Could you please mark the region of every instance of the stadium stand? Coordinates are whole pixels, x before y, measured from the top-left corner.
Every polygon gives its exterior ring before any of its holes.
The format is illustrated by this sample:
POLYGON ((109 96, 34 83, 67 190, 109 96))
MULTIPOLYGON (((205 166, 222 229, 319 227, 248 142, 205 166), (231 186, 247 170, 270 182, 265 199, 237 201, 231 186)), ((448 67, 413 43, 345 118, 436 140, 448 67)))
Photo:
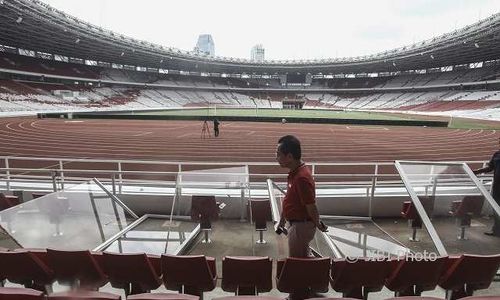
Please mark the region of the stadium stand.
MULTIPOLYGON (((429 40, 368 56, 337 59, 265 62, 260 64, 237 58, 207 57, 126 37, 79 20, 36 0, 1 0, 0 10, 0 110, 2 115, 59 112, 162 109, 166 108, 221 107, 272 109, 290 108, 376 111, 461 116, 485 119, 500 119, 500 25, 500 13, 459 30, 429 40), (306 74, 310 82, 287 82, 288 74, 306 74), (50 38, 43 36, 33 41, 40 29, 51 34, 50 38)), ((216 258, 203 255, 162 255, 101 253, 88 250, 0 249, 0 286, 0 296, 23 299, 121 299, 118 293, 108 293, 102 289, 108 284, 124 293, 127 299, 197 299, 217 287, 218 274, 216 258), (70 291, 52 293, 56 281, 69 285, 70 291), (179 293, 154 293, 163 284, 165 288, 179 293)), ((307 259, 287 258, 274 261, 266 256, 235 257, 224 255, 221 287, 227 293, 255 294, 273 291, 272 273, 275 277, 274 292, 329 292, 330 288, 346 296, 364 299, 385 287, 399 296, 418 296, 423 291, 432 290, 437 286, 445 290, 449 299, 472 295, 475 291, 489 287, 500 264, 499 256, 443 256, 433 262, 401 262, 396 259, 371 260, 366 257, 353 261, 328 257, 307 259), (424 279, 419 274, 433 273, 424 279)), ((8 210, 17 204, 13 197, 3 197, 0 210, 8 210)), ((406 219, 415 221, 415 216, 408 213, 406 219)), ((255 227, 262 233, 267 224, 255 227)))

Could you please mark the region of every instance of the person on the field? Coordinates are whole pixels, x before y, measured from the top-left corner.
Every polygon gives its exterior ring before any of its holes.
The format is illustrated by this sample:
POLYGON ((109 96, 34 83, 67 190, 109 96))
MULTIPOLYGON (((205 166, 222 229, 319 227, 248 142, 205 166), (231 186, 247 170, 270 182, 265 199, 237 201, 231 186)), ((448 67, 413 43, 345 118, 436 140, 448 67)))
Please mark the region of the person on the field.
MULTIPOLYGON (((485 173, 493 171, 492 196, 495 199, 496 203, 500 205, 500 149, 493 154, 493 155, 486 167, 474 170, 474 174, 478 174, 485 173)), ((494 224, 491 230, 492 231, 484 232, 485 235, 500 237, 500 219, 496 213, 494 213, 494 224)), ((500 137, 499 139, 499 149, 500 147, 500 137)))
POLYGON ((213 122, 214 124, 214 133, 215 137, 218 137, 219 135, 219 127, 220 123, 217 118, 214 118, 213 122))

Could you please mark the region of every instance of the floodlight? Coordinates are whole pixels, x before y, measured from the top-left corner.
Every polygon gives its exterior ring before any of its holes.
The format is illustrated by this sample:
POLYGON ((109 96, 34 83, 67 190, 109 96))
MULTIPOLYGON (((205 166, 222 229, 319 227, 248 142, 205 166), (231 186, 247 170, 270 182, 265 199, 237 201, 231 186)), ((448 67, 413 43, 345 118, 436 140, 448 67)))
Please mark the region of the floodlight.
POLYGON ((4 0, 0 0, 0 5, 3 5, 4 4, 4 0))
POLYGON ((20 16, 19 16, 16 21, 16 23, 20 24, 23 20, 24 19, 20 16))
POLYGON ((75 41, 75 44, 77 44, 81 41, 80 40, 78 37, 75 41))
POLYGON ((120 56, 124 56, 125 53, 123 52, 121 52, 120 56))
POLYGON ((478 48, 480 47, 478 43, 474 43, 474 45, 477 49, 478 48))
POLYGON ((430 58, 433 59, 434 59, 434 57, 431 53, 430 58))

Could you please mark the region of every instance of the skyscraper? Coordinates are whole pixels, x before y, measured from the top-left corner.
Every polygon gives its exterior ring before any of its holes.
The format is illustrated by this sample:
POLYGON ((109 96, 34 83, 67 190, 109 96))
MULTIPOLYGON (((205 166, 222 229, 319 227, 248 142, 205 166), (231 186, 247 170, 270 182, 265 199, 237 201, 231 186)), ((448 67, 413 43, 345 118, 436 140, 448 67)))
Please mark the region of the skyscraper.
POLYGON ((253 60, 259 62, 263 62, 265 59, 265 49, 264 49, 262 44, 258 44, 251 48, 251 60, 253 60))
POLYGON ((210 56, 214 56, 215 54, 215 47, 213 39, 211 35, 209 34, 203 34, 199 35, 197 43, 194 49, 195 52, 201 54, 209 55, 210 56))

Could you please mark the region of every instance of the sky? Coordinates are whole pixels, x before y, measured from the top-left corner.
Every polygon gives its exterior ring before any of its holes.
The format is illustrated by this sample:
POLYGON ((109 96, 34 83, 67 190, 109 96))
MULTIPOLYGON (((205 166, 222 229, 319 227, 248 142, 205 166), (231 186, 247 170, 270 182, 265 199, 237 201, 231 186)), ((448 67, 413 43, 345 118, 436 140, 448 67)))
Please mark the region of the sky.
POLYGON ((255 44, 264 44, 266 60, 340 58, 373 54, 407 45, 443 34, 476 22, 500 11, 500 0, 294 0, 93 0, 77 1, 73 0, 41 0, 49 5, 93 24, 134 38, 151 42, 161 45, 191 51, 195 45, 199 34, 211 34, 215 43, 216 56, 249 58, 251 49, 255 44))

